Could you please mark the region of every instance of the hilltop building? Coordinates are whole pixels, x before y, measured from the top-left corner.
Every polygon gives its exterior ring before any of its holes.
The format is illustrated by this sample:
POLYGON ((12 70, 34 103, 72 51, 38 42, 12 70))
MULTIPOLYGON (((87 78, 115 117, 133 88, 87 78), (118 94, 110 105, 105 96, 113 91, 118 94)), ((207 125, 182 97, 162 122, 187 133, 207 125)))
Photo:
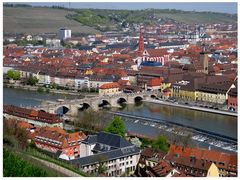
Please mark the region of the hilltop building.
POLYGON ((58 36, 61 40, 65 40, 66 39, 71 38, 71 30, 67 28, 60 28, 58 32, 58 36))

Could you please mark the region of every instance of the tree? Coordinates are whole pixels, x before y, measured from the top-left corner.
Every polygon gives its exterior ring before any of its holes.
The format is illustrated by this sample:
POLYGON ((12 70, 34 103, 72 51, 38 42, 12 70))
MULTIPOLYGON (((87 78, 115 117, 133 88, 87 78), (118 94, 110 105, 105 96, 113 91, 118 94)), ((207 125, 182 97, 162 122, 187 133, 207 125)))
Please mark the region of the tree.
POLYGON ((109 123, 110 124, 106 127, 105 131, 108 132, 115 134, 117 134, 123 137, 125 136, 125 132, 126 130, 125 125, 122 119, 120 118, 122 117, 116 116, 115 115, 113 121, 109 123))
POLYGON ((38 83, 38 79, 34 76, 30 75, 30 76, 27 80, 27 84, 32 86, 37 84, 35 83, 38 83))
POLYGON ((101 111, 92 111, 94 110, 87 108, 89 109, 82 111, 84 112, 79 113, 78 117, 74 120, 74 126, 77 128, 86 129, 84 130, 93 131, 102 131, 106 125, 110 115, 101 111))
POLYGON ((159 149, 163 151, 164 152, 168 152, 169 146, 167 138, 164 136, 160 136, 155 140, 154 141, 152 147, 155 149, 159 149))
POLYGON ((19 80, 20 78, 20 72, 18 71, 9 70, 7 73, 7 77, 14 80, 19 80))
POLYGON ((107 157, 106 157, 103 155, 98 155, 97 158, 99 160, 97 160, 99 164, 97 168, 97 173, 100 174, 106 173, 107 169, 106 162, 108 160, 107 157))

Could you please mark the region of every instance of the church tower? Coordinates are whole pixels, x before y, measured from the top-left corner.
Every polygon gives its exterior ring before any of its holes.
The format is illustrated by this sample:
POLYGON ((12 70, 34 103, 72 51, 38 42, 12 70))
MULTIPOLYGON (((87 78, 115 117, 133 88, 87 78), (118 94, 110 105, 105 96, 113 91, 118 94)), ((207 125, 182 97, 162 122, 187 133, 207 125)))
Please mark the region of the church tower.
POLYGON ((209 59, 207 51, 206 53, 206 48, 204 44, 202 45, 203 49, 202 47, 202 52, 200 54, 200 59, 201 63, 203 66, 203 73, 208 74, 208 63, 209 59))
POLYGON ((144 51, 144 41, 142 33, 142 29, 141 27, 140 32, 138 46, 138 50, 137 51, 138 55, 142 55, 142 54, 144 51))

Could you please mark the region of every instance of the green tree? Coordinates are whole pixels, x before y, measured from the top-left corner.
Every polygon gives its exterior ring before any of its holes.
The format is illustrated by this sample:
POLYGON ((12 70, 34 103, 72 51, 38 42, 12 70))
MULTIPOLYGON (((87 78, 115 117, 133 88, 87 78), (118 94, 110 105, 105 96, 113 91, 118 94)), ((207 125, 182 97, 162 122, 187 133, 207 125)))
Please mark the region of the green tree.
POLYGON ((37 92, 42 93, 44 92, 44 88, 40 87, 37 89, 37 92))
POLYGON ((44 177, 48 176, 47 172, 42 168, 41 168, 36 165, 25 160, 19 155, 4 148, 3 151, 3 176, 6 177, 44 177))
POLYGON ((18 71, 9 70, 7 73, 7 77, 14 80, 19 80, 20 78, 20 72, 18 71))
POLYGON ((98 164, 97 173, 99 174, 106 173, 107 169, 106 162, 108 160, 107 157, 106 157, 102 155, 98 155, 98 157, 97 157, 99 165, 98 164))
POLYGON ((164 152, 168 152, 169 146, 167 138, 164 136, 160 136, 155 140, 153 142, 152 147, 155 149, 159 149, 163 151, 164 152))
POLYGON ((126 130, 125 125, 122 119, 120 118, 122 117, 116 116, 115 115, 113 121, 109 123, 110 124, 106 127, 105 131, 108 132, 115 134, 117 134, 123 137, 125 136, 125 132, 126 130))
POLYGON ((30 75, 30 76, 27 80, 27 84, 32 86, 37 84, 38 82, 38 81, 37 77, 30 75))

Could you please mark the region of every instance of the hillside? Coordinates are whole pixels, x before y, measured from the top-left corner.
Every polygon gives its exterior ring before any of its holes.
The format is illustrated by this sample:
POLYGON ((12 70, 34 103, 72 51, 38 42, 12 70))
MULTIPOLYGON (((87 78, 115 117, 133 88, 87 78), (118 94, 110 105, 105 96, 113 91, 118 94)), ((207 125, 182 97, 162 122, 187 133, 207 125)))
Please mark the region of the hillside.
POLYGON ((69 27, 72 31, 74 33, 95 33, 99 32, 94 28, 82 25, 82 24, 73 20, 70 20, 66 18, 68 11, 63 9, 43 8, 20 7, 14 8, 4 7, 3 10, 3 29, 4 33, 44 33, 44 32, 51 33, 57 33, 58 29, 61 27, 69 27))
POLYGON ((157 24, 160 22, 164 23, 165 22, 170 21, 189 24, 225 23, 237 22, 237 16, 224 13, 204 12, 185 11, 170 9, 157 9, 135 10, 110 10, 104 9, 106 10, 100 9, 79 9, 71 18, 83 24, 91 26, 100 29, 98 30, 111 29, 116 29, 120 25, 125 24, 129 24, 130 26, 134 23, 139 24, 139 23, 150 24, 157 24), (101 26, 98 25, 101 24, 101 26))
POLYGON ((38 7, 30 8, 32 7, 3 7, 3 25, 4 33, 36 33, 51 32, 56 33, 59 28, 65 26, 71 28, 73 33, 96 33, 100 31, 119 30, 123 27, 129 26, 130 27, 134 24, 144 23, 145 24, 156 24, 163 23, 168 21, 179 22, 190 24, 221 23, 230 23, 237 22, 237 15, 232 15, 223 13, 203 12, 185 11, 177 10, 161 9, 131 10, 115 10, 93 9, 70 9, 72 10, 54 8, 38 7))

